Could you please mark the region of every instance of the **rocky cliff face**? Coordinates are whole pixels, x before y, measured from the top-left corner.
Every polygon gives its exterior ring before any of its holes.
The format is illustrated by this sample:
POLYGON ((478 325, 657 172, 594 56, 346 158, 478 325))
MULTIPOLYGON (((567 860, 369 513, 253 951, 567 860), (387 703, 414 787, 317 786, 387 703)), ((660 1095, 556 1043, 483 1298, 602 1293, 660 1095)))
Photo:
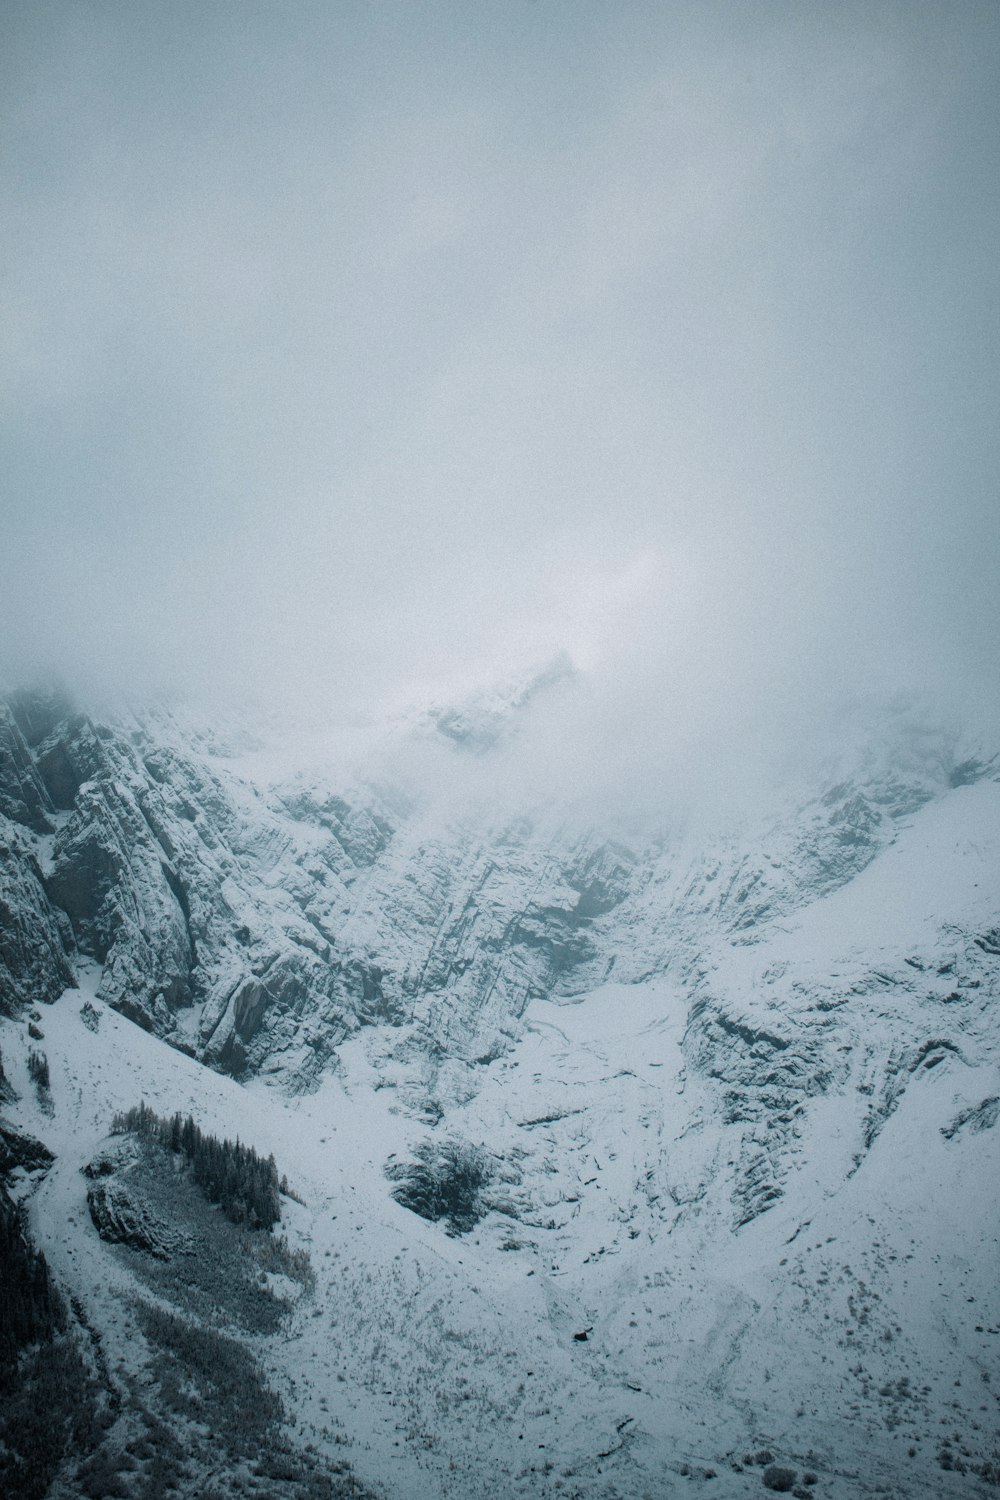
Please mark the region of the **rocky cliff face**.
POLYGON ((856 878, 916 808, 990 769, 956 760, 942 739, 910 741, 767 826, 705 845, 675 837, 631 844, 544 819, 486 814, 467 805, 444 814, 365 790, 351 794, 300 778, 285 786, 258 786, 245 781, 208 737, 186 732, 162 711, 96 720, 55 696, 21 694, 9 700, 0 716, 0 894, 4 917, 0 950, 0 1001, 6 1009, 56 998, 82 961, 101 966, 100 997, 141 1026, 222 1071, 274 1075, 294 1090, 314 1083, 343 1039, 365 1023, 391 1023, 401 1053, 420 1053, 433 1086, 438 1062, 454 1072, 499 1056, 517 1035, 525 1006, 535 998, 581 995, 608 979, 629 983, 671 972, 693 987, 692 1033, 722 1056, 741 1046, 771 1053, 776 1081, 787 1067, 810 1073, 809 1049, 790 1049, 746 1026, 708 986, 705 955, 716 941, 751 947, 772 922, 856 878))
POLYGON ((20 696, 5 708, 2 821, 3 896, 10 914, 5 924, 3 994, 6 1005, 50 1000, 71 981, 72 962, 89 961, 102 966, 100 996, 140 1025, 228 1071, 240 1074, 297 1037, 299 1048, 287 1073, 307 1079, 351 1026, 378 1000, 378 974, 336 959, 328 938, 306 911, 311 893, 329 875, 340 882, 370 855, 364 836, 377 848, 377 829, 359 812, 346 833, 314 824, 306 837, 296 838, 296 821, 236 779, 217 774, 166 719, 96 722, 60 701, 20 696), (319 1019, 319 1029, 303 1033, 298 1023, 305 1015, 319 1019))

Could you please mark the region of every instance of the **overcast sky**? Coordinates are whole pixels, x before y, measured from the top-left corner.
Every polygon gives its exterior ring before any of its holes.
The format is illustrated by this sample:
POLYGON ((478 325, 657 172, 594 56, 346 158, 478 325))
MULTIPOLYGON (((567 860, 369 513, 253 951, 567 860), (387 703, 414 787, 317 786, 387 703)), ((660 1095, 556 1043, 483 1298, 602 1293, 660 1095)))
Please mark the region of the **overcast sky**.
POLYGON ((651 698, 660 716, 739 724, 762 702, 793 697, 805 713, 816 694, 955 684, 968 696, 996 696, 1000 608, 997 405, 1000 150, 1000 6, 995 2, 563 0, 232 0, 6 0, 3 9, 3 458, 0 506, 0 656, 9 675, 43 665, 137 685, 190 684, 214 694, 250 687, 313 701, 333 718, 471 685, 566 649, 628 732, 651 698))

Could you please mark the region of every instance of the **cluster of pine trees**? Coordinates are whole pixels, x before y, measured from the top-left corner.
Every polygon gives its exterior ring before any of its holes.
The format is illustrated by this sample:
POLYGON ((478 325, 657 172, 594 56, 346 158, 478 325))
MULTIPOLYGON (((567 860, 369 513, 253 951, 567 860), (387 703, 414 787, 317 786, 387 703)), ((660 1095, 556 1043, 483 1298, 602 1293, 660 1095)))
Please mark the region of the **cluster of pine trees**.
POLYGON ((35 1083, 39 1090, 47 1090, 50 1086, 50 1074, 48 1061, 45 1053, 31 1049, 29 1053, 27 1063, 29 1075, 35 1083))
POLYGON ((16 1370, 16 1352, 27 1345, 48 1339, 64 1325, 65 1315, 61 1297, 51 1281, 45 1257, 32 1246, 25 1229, 23 1214, 4 1189, 0 1186, 0 1386, 5 1372, 12 1373, 16 1370))
POLYGON ((210 1202, 217 1203, 232 1222, 254 1228, 271 1229, 280 1219, 279 1179, 274 1157, 262 1158, 252 1147, 213 1136, 201 1130, 189 1114, 185 1120, 179 1112, 164 1118, 143 1103, 115 1117, 112 1124, 112 1134, 132 1133, 158 1142, 165 1148, 184 1157, 190 1165, 194 1179, 210 1202))

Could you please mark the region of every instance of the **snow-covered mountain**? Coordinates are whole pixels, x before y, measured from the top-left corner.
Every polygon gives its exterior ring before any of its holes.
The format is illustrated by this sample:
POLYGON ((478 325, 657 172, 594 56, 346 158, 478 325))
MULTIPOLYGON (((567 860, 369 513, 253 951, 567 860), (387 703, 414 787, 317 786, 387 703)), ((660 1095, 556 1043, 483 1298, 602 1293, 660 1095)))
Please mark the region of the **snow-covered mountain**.
POLYGON ((322 1494, 367 1487, 392 1500, 493 1495, 640 1499, 691 1485, 727 1497, 775 1489, 829 1496, 986 1494, 998 1481, 997 1122, 1000 1117, 1000 769, 990 750, 896 712, 784 805, 709 829, 676 818, 636 828, 486 795, 462 779, 462 760, 488 766, 541 695, 564 691, 570 675, 563 663, 535 680, 415 719, 413 737, 455 758, 455 796, 428 795, 385 779, 273 768, 249 740, 192 725, 160 708, 89 715, 54 694, 14 693, 0 712, 0 995, 7 1181, 69 1302, 101 1432, 67 1445, 52 1494, 168 1494, 147 1442, 156 1422, 183 1435, 170 1480, 183 1494, 322 1494), (140 1102, 273 1153, 293 1195, 282 1198, 288 1259, 259 1270, 271 1302, 251 1315, 236 1270, 211 1280, 194 1263, 231 1264, 213 1213, 161 1182, 139 1147, 107 1156, 112 1118, 140 1102), (281 1396, 285 1416, 245 1442, 215 1443, 201 1364, 166 1317, 230 1340, 212 1360, 257 1359, 258 1402, 281 1396), (187 1379, 203 1404, 173 1399, 187 1379))

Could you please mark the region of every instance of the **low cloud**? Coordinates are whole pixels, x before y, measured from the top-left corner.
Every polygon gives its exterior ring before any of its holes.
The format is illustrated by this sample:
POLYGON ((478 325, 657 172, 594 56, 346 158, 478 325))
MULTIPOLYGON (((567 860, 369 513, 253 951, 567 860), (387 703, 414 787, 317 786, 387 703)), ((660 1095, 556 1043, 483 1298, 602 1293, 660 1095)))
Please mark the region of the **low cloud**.
POLYGON ((751 27, 744 6, 495 6, 299 6, 130 6, 127 12, 42 1, 6 15, 7 252, 6 493, 0 501, 0 670, 9 679, 55 669, 87 691, 172 692, 216 706, 253 699, 311 733, 342 739, 423 704, 463 699, 564 652, 577 664, 576 685, 533 706, 520 737, 487 773, 542 796, 709 802, 776 778, 842 722, 843 705, 917 694, 972 719, 996 700, 1000 607, 991 308, 998 294, 995 76, 1000 37, 996 7, 775 5, 751 27))

